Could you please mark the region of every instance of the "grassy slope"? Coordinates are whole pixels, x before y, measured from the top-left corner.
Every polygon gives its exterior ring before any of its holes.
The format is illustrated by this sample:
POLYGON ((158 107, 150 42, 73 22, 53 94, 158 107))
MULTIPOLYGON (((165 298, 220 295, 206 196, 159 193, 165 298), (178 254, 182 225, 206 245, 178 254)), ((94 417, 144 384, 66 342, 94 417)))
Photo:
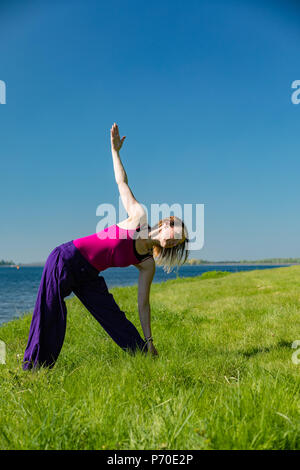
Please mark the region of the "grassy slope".
MULTIPOLYGON (((224 276, 181 279, 153 285, 151 291, 153 333, 160 357, 156 359, 128 355, 118 348, 76 298, 68 299, 68 325, 64 348, 54 369, 35 372, 22 372, 20 362, 25 347, 31 316, 27 315, 0 328, 0 339, 7 343, 7 365, 0 365, 0 449, 275 449, 300 449, 300 365, 293 365, 291 343, 300 337, 300 266, 284 268, 231 274, 224 276)), ((138 326, 138 316, 136 303, 137 286, 112 289, 115 299, 133 322, 138 326)))

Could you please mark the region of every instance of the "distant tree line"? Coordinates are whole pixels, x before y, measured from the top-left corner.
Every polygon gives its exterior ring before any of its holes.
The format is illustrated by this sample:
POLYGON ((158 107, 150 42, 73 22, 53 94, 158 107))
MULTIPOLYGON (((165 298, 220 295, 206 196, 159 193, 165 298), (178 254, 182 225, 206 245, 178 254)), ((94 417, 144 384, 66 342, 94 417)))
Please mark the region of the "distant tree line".
POLYGON ((15 265, 14 261, 10 260, 12 261, 6 261, 2 259, 1 261, 0 259, 0 266, 13 265, 15 265))
POLYGON ((229 261, 231 260, 225 261, 210 261, 202 259, 195 259, 191 258, 193 259, 188 259, 185 264, 189 265, 212 264, 296 264, 300 263, 300 258, 272 258, 257 260, 249 260, 229 261))
MULTIPOLYGON (((218 264, 296 264, 300 263, 300 258, 272 258, 257 260, 251 260, 229 261, 231 260, 225 261, 210 261, 202 259, 196 259, 192 258, 187 260, 185 264, 190 265, 213 264, 213 265, 218 264)), ((4 266, 15 265, 15 262, 11 260, 10 261, 6 261, 2 259, 0 262, 0 266, 4 266)))

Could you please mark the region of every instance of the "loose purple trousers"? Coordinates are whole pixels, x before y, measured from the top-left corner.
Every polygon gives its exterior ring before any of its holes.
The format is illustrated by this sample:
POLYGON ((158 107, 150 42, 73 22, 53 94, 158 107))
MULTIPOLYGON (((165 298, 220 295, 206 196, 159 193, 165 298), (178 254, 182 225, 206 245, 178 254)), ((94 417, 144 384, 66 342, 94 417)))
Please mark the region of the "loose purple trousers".
POLYGON ((73 292, 117 344, 125 351, 133 352, 137 350, 146 351, 146 344, 133 324, 126 318, 125 313, 121 310, 108 290, 105 280, 99 273, 83 256, 71 241, 57 247, 50 253, 44 268, 30 327, 28 342, 24 355, 23 364, 24 371, 41 365, 52 367, 59 356, 65 336, 67 311, 64 298, 73 292))

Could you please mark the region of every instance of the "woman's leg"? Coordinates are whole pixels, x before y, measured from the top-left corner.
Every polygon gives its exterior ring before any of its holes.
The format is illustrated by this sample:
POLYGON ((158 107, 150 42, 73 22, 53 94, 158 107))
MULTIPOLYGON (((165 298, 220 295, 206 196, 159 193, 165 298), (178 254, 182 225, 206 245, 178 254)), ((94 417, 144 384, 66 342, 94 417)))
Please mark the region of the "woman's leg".
POLYGON ((66 326, 66 318, 67 312, 64 297, 70 294, 71 290, 67 286, 63 262, 60 258, 60 251, 58 246, 49 256, 44 268, 30 327, 28 342, 24 355, 23 364, 23 369, 26 370, 40 365, 53 366, 60 353, 64 341, 66 326))
POLYGON ((97 278, 81 285, 74 290, 75 295, 79 298, 84 305, 116 343, 124 350, 131 352, 134 352, 139 349, 146 352, 146 343, 141 337, 137 329, 126 317, 125 313, 121 311, 114 299, 112 294, 108 290, 106 283, 102 275, 97 277, 97 278))

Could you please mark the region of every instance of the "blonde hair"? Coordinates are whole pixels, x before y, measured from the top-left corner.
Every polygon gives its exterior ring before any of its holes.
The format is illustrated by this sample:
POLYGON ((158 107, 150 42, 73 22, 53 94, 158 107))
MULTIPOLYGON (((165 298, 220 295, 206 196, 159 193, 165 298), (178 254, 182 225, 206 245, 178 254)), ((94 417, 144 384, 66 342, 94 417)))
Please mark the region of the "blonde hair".
POLYGON ((170 222, 170 226, 174 226, 175 220, 179 221, 181 223, 184 241, 180 243, 175 246, 168 248, 164 248, 160 246, 153 246, 153 253, 154 259, 157 265, 162 266, 164 271, 168 273, 172 272, 173 268, 176 266, 183 265, 188 258, 189 252, 187 248, 188 241, 188 233, 185 225, 182 220, 175 216, 172 216, 162 219, 156 224, 155 228, 159 228, 166 222, 170 222))

